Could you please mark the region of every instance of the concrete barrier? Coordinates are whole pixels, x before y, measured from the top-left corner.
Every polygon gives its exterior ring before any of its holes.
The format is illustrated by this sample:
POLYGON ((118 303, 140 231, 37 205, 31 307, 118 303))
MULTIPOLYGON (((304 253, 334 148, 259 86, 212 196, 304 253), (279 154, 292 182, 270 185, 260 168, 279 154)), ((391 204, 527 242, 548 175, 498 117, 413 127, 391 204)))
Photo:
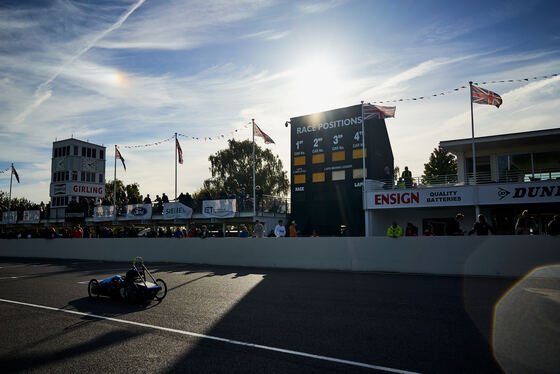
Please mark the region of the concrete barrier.
POLYGON ((0 257, 26 257, 115 261, 129 261, 136 256, 141 256, 148 262, 172 262, 236 266, 353 271, 370 271, 451 275, 521 276, 538 267, 556 264, 560 264, 560 238, 544 236, 501 236, 473 237, 405 237, 397 239, 383 237, 319 238, 271 238, 253 239, 231 238, 187 239, 163 238, 82 239, 58 239, 0 240, 0 257))

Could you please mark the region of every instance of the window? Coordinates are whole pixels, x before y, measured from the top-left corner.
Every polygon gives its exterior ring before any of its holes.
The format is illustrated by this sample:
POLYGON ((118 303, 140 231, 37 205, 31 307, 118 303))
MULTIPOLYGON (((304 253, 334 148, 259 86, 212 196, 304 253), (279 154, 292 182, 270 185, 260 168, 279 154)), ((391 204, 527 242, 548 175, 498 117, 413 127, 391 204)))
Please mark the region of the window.
POLYGON ((78 151, 79 147, 78 146, 74 146, 74 155, 77 156, 78 156, 78 151))
POLYGON ((70 146, 69 145, 67 146, 66 147, 65 155, 70 155, 70 146))
POLYGON ((54 151, 54 158, 58 157, 58 148, 55 148, 54 151))
POLYGON ((85 157, 86 155, 86 150, 83 146, 81 149, 82 149, 82 157, 85 157))
POLYGON ((65 180, 69 180, 69 171, 66 171, 65 174, 65 180))
POLYGON ((105 151, 101 150, 99 152, 100 159, 104 159, 104 152, 105 151))
POLYGON ((82 171, 81 174, 81 179, 80 179, 83 183, 85 180, 85 175, 86 173, 82 171))
POLYGON ((73 181, 77 181, 78 179, 78 172, 76 171, 72 171, 72 179, 73 181))
POLYGON ((92 149, 91 148, 87 148, 87 157, 91 157, 92 149))
POLYGON ((64 205, 68 205, 68 196, 65 196, 64 199, 64 205))
POLYGON ((97 182, 102 183, 103 183, 103 174, 99 174, 99 181, 97 182))
POLYGON ((89 182, 91 181, 90 177, 90 173, 88 172, 86 172, 86 181, 89 182))
POLYGON ((95 158, 96 158, 96 154, 97 150, 95 148, 93 149, 92 150, 92 157, 95 158))

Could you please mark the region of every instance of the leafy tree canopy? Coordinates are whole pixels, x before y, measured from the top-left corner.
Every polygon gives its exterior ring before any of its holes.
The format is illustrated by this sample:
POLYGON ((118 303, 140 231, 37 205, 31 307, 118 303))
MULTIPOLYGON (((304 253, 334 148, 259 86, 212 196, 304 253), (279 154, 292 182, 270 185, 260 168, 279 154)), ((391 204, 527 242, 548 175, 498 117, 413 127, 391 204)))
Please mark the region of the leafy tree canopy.
POLYGON ((438 148, 435 148, 431 154, 428 163, 424 164, 424 178, 429 181, 434 180, 434 177, 442 177, 447 176, 450 182, 449 178, 456 178, 457 170, 457 161, 454 155, 448 152, 445 148, 438 146, 438 148))
MULTIPOLYGON (((130 202, 136 201, 137 202, 142 202, 143 196, 139 192, 139 184, 135 183, 129 184, 125 186, 121 180, 117 179, 116 182, 116 187, 117 193, 116 198, 116 202, 119 206, 123 204, 126 199, 130 202)), ((113 199, 113 193, 114 181, 110 180, 105 183, 105 192, 106 190, 105 198, 112 203, 113 199)))
MULTIPOLYGON (((241 188, 245 188, 247 194, 252 194, 252 142, 248 140, 242 141, 237 141, 231 138, 228 142, 228 148, 217 152, 217 153, 208 157, 211 165, 210 169, 212 177, 204 181, 204 186, 201 190, 206 190, 212 198, 216 198, 222 193, 230 194, 239 192, 241 188)), ((268 149, 264 149, 255 144, 255 163, 256 185, 260 185, 264 195, 286 195, 289 189, 289 181, 281 160, 268 149)), ((193 196, 195 199, 203 191, 198 191, 193 196)))
MULTIPOLYGON (((38 209, 40 208, 40 204, 34 203, 25 198, 16 198, 12 197, 10 209, 13 211, 18 211, 38 209)), ((9 193, 4 191, 0 191, 0 210, 4 211, 8 211, 9 199, 9 193)), ((44 208, 44 203, 43 206, 44 208)))

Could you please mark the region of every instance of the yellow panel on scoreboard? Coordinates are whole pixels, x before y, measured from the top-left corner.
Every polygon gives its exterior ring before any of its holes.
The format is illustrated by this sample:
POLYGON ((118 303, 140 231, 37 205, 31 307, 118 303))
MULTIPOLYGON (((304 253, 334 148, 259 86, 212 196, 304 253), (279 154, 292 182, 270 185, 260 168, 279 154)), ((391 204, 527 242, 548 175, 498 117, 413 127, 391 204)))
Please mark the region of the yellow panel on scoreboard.
MULTIPOLYGON (((357 149, 355 149, 352 151, 352 155, 353 159, 360 159, 364 156, 362 156, 363 153, 361 148, 357 149)), ((365 157, 367 157, 367 147, 365 150, 365 157)))
POLYGON ((338 161, 344 161, 345 159, 345 151, 337 151, 332 153, 332 160, 333 162, 338 161))
POLYGON ((318 154, 314 154, 312 157, 312 164, 324 163, 325 161, 325 157, 324 153, 320 153, 318 154))
POLYGON ((313 173, 312 176, 312 182, 314 183, 321 182, 325 182, 325 173, 323 172, 319 172, 317 173, 313 173))
POLYGON ((306 183, 306 175, 304 174, 296 174, 298 175, 294 175, 294 184, 302 184, 306 183))
POLYGON ((294 157, 294 166, 306 165, 305 164, 305 156, 296 156, 298 157, 294 157))
MULTIPOLYGON (((363 171, 363 169, 361 168, 359 169, 353 169, 353 178, 356 179, 360 179, 364 178, 363 171)), ((367 167, 366 169, 366 178, 367 176, 367 167)))

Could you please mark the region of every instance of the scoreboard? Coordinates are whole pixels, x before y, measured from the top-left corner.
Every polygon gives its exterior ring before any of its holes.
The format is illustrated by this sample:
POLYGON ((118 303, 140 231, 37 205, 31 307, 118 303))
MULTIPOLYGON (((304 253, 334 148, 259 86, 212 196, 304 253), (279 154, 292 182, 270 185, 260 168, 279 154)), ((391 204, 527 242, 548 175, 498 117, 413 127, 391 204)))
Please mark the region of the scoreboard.
POLYGON ((321 235, 339 235, 341 226, 345 226, 351 235, 364 235, 364 215, 362 205, 362 188, 364 172, 367 179, 383 179, 385 175, 384 170, 386 166, 393 170, 393 156, 386 129, 384 120, 373 119, 365 121, 365 147, 366 169, 363 168, 363 148, 364 136, 362 129, 361 104, 349 107, 298 117, 291 118, 291 178, 292 216, 296 221, 299 229, 305 234, 315 230, 321 235))

